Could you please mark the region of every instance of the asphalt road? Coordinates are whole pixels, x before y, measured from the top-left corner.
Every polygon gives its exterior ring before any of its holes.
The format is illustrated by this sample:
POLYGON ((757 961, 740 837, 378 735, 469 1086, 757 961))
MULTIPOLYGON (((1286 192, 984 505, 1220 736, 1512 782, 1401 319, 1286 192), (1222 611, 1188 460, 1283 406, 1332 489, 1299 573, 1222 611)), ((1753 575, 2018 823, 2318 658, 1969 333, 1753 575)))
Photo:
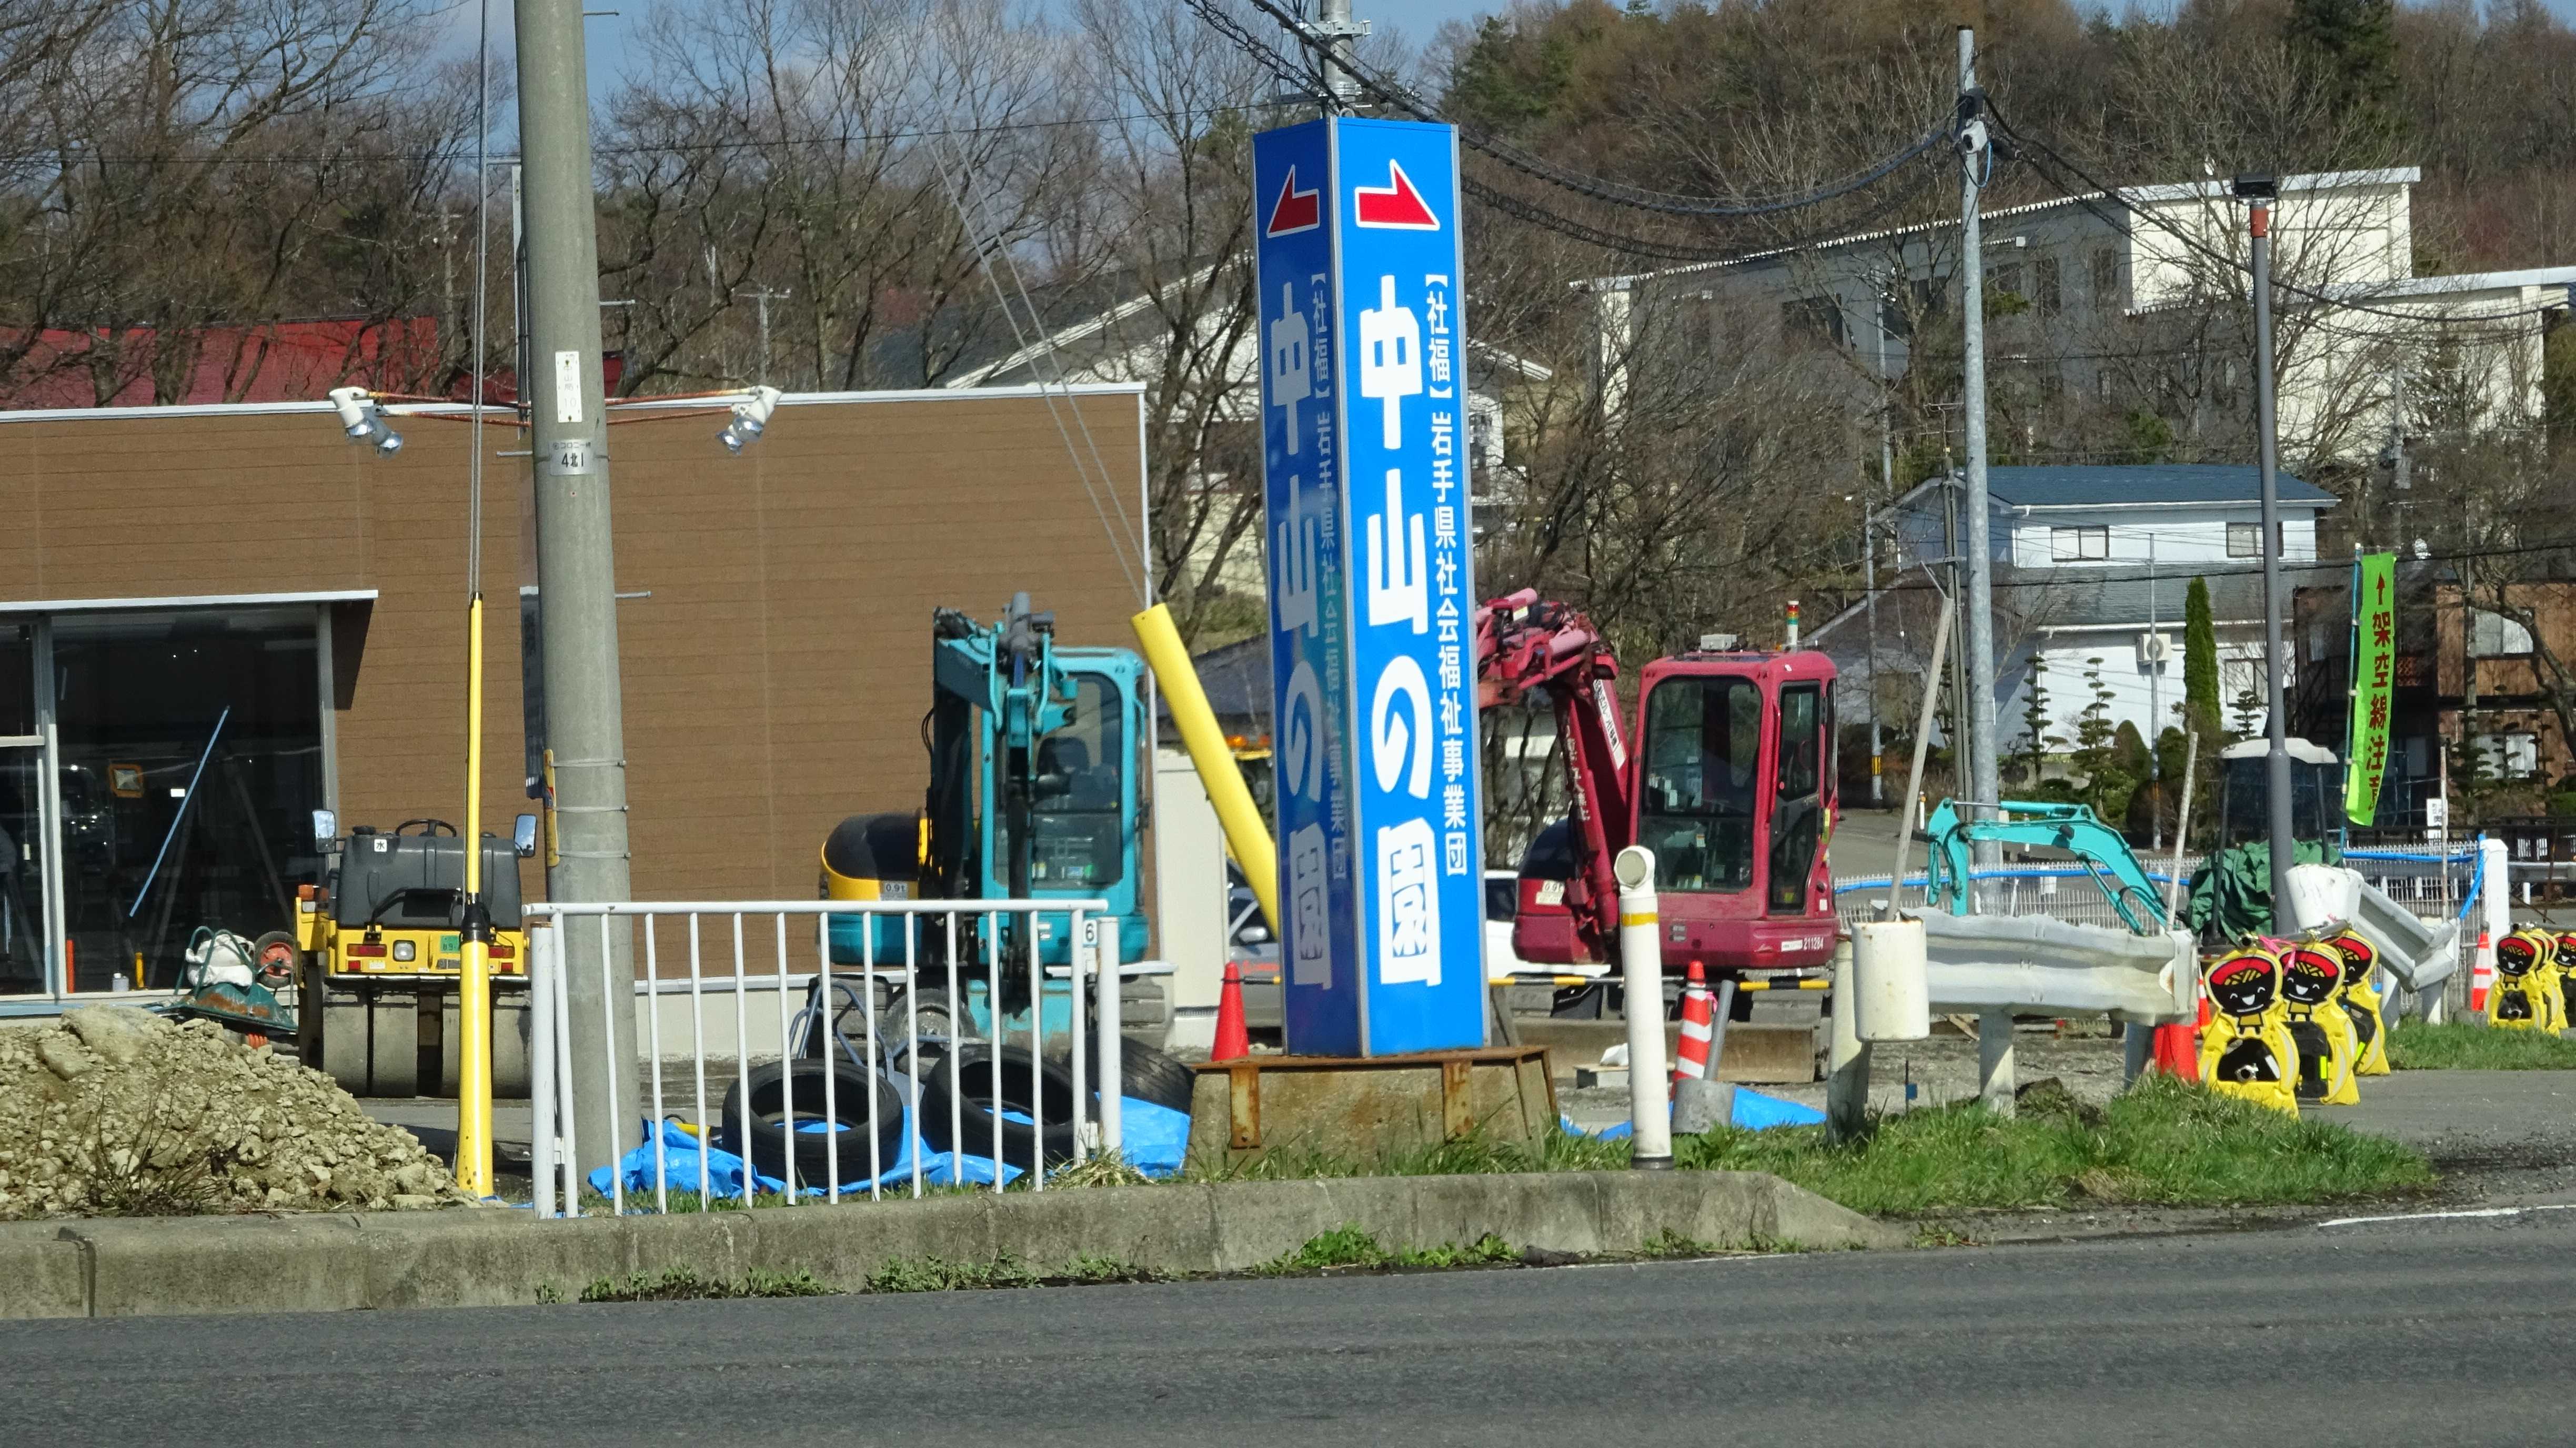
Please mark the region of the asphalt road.
POLYGON ((1286 1444, 1901 1443, 1909 1445, 2261 1443, 2567 1443, 2575 1435, 2563 1376, 2547 1369, 2576 1349, 2576 1212, 2042 1246, 1811 1256, 1628 1266, 876 1297, 239 1318, 0 1324, 0 1443, 857 1443, 1286 1444))

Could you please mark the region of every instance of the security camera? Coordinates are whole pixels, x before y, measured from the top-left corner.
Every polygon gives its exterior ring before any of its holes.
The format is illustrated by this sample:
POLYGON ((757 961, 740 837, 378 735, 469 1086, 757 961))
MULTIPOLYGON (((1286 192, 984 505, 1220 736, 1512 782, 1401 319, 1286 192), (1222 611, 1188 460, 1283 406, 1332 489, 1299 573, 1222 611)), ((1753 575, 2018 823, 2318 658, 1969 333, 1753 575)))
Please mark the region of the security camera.
POLYGON ((748 400, 731 406, 732 418, 720 433, 719 438, 730 454, 739 455, 746 445, 760 438, 783 395, 779 389, 764 385, 750 388, 748 400))
POLYGON ((348 438, 354 442, 372 444, 380 454, 388 456, 398 453, 404 443, 402 437, 389 426, 382 408, 364 387, 347 386, 330 390, 328 396, 348 438))

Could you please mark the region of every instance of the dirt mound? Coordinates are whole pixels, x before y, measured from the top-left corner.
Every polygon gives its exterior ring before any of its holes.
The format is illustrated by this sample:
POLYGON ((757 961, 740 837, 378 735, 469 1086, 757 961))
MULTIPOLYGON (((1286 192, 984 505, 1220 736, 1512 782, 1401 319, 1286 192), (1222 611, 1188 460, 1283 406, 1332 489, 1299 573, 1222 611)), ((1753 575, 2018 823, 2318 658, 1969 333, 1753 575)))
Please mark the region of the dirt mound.
POLYGON ((209 1022, 181 1024, 128 1006, 74 1008, 54 1029, 0 1030, 0 1219, 76 1215, 141 1215, 286 1210, 416 1209, 469 1201, 444 1166, 405 1131, 371 1120, 330 1078, 268 1048, 239 1045, 209 1022))

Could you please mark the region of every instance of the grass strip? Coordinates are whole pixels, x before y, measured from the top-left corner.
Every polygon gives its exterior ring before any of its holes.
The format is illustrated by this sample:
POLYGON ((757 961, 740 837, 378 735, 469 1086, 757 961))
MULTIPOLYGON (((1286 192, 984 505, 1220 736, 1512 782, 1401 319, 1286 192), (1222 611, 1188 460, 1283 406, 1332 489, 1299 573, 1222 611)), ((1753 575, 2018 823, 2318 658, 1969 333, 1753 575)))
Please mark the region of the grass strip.
POLYGON ((1470 1244, 1445 1243, 1432 1248, 1388 1250, 1370 1233, 1354 1224, 1347 1224, 1316 1236, 1264 1266, 1254 1269, 1258 1275, 1279 1276, 1323 1271, 1334 1268, 1445 1268, 1519 1262, 1521 1254, 1490 1232, 1470 1244))
POLYGON ((2389 1063, 2394 1070, 2513 1070, 2576 1069, 2576 1041, 2538 1031, 2496 1028, 2476 1021, 2452 1021, 2434 1024, 2411 1021, 2392 1026, 2388 1039, 2389 1063))
POLYGON ((1677 1166, 1768 1171, 1864 1214, 1897 1215, 1956 1209, 2005 1209, 2127 1203, 2162 1206, 2305 1204, 2385 1195, 2430 1187, 2435 1179, 2426 1159, 2408 1147, 2336 1124, 2269 1111, 2188 1083, 2152 1076, 2102 1108, 2087 1106, 2062 1093, 2025 1103, 2021 1115, 2005 1119, 1972 1104, 1881 1117, 1862 1141, 1831 1144, 1820 1126, 1748 1132, 1727 1127, 1676 1141, 1677 1166))
MULTIPOLYGON (((686 1266, 674 1266, 658 1274, 632 1273, 623 1278, 601 1278, 583 1289, 576 1300, 583 1303, 638 1302, 798 1297, 832 1295, 834 1291, 802 1269, 788 1274, 754 1267, 740 1280, 707 1277, 686 1266)), ((540 1288, 539 1301, 561 1301, 560 1294, 549 1288, 540 1288)))

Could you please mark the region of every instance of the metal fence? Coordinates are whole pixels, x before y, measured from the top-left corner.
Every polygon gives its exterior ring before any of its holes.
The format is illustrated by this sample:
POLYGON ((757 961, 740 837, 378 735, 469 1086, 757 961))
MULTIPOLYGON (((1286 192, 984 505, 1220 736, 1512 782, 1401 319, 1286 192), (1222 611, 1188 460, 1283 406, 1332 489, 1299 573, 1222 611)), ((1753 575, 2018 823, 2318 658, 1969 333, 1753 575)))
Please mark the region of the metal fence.
MULTIPOLYGON (((621 1072, 639 1072, 652 1211, 669 1211, 675 1177, 700 1211, 736 1191, 774 1193, 791 1203, 894 1192, 917 1197, 933 1186, 1024 1184, 1042 1191, 1049 1169, 1121 1147, 1122 1049, 1116 922, 1103 900, 655 902, 529 905, 534 1207, 543 1216, 584 1214, 575 1083, 589 1080, 617 1100, 621 1072), (635 1057, 588 1062, 574 1058, 570 987, 574 971, 597 971, 608 1041, 618 1040, 615 1012, 642 1000, 635 1057), (774 992, 784 1055, 764 1063, 750 1059, 749 992, 774 992), (714 1067, 733 1102, 710 1098, 710 1011, 736 1051, 714 1067), (738 1188, 714 1169, 719 1150, 742 1160, 738 1188), (628 932, 629 979, 618 979, 616 933, 628 932), (844 1083, 868 1093, 864 1103, 845 1102, 844 1083)), ((626 1182, 631 1152, 609 1167, 605 1201, 611 1214, 643 1209, 626 1182)))

